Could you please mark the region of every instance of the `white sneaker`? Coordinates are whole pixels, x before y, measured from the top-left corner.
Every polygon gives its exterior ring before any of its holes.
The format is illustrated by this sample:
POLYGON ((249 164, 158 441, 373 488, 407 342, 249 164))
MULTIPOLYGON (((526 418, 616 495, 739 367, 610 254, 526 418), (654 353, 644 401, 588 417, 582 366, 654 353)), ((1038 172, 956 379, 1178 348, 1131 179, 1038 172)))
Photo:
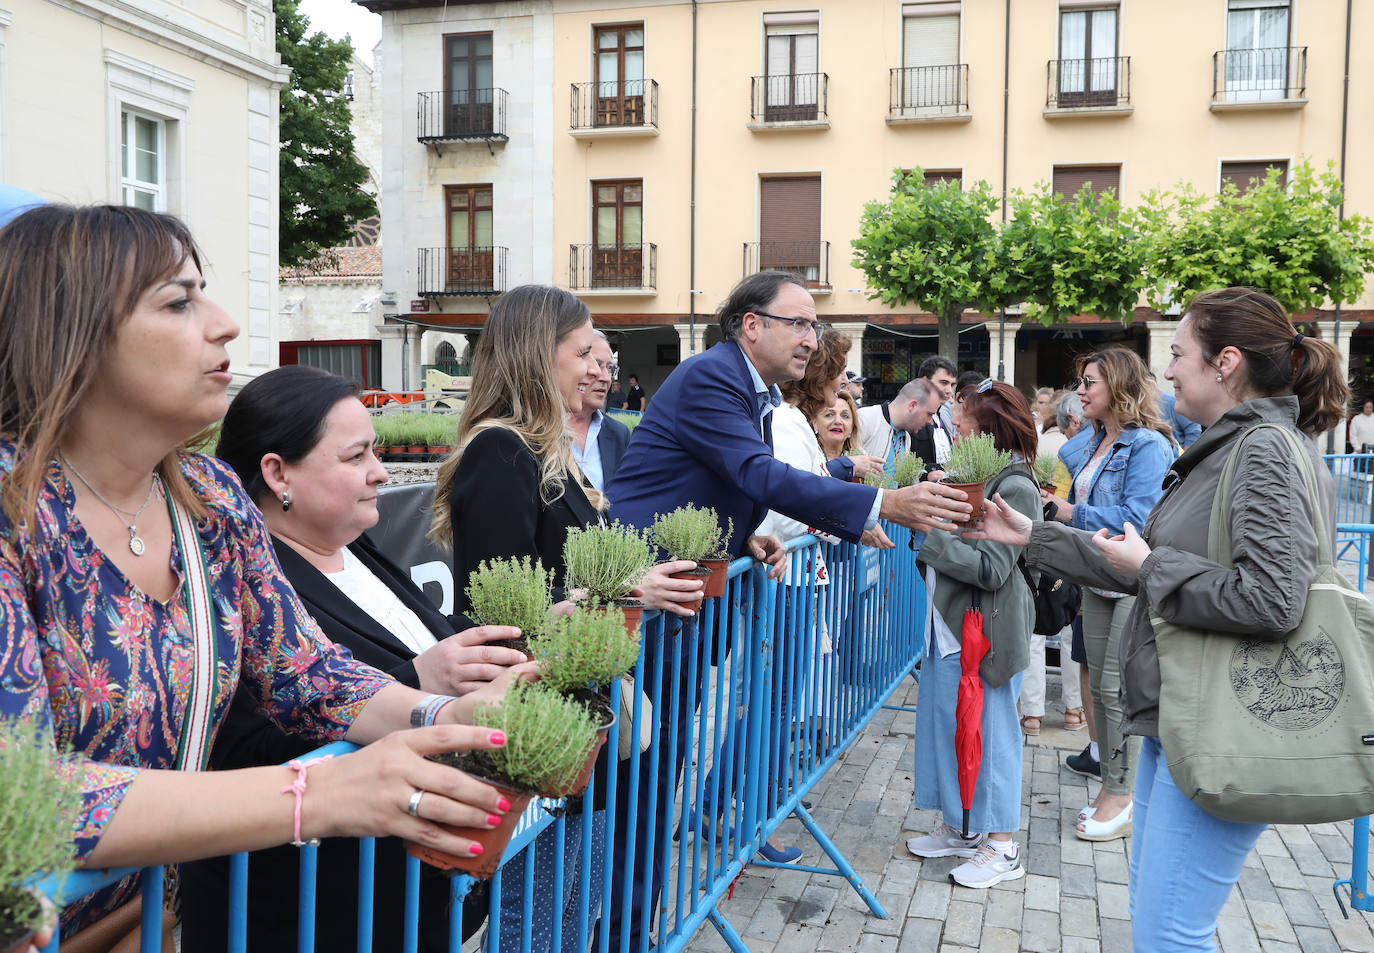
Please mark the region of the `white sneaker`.
POLYGON ((1018 844, 1010 842, 1010 854, 995 842, 987 840, 971 858, 954 869, 949 875, 952 882, 966 887, 978 889, 987 888, 1002 882, 1022 878, 1025 874, 1025 869, 1020 860, 1018 844))
POLYGON ((926 858, 936 858, 953 856, 969 858, 974 857, 984 840, 984 835, 976 834, 966 839, 962 836, 961 831, 943 823, 940 828, 928 835, 907 840, 908 850, 916 856, 926 858))

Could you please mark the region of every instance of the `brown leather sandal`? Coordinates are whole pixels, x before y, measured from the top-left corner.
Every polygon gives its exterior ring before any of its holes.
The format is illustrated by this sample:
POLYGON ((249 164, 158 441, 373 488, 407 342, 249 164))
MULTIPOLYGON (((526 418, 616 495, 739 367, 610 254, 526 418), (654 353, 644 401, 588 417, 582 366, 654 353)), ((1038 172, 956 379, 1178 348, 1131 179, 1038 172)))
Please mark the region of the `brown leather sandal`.
POLYGON ((1087 723, 1084 710, 1081 706, 1077 708, 1066 709, 1064 719, 1064 726, 1066 730, 1072 731, 1076 731, 1085 727, 1087 723))
POLYGON ((1037 716, 1032 716, 1028 715, 1021 718, 1021 726, 1025 735, 1030 736, 1039 736, 1042 725, 1042 718, 1037 716))

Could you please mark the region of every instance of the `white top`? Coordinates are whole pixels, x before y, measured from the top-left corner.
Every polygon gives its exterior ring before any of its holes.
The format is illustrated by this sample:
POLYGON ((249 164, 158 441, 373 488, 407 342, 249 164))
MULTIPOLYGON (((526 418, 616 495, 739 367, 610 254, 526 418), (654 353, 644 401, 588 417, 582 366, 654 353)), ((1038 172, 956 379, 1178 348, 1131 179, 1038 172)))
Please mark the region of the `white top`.
POLYGON ((1048 432, 1043 433, 1038 436, 1037 453, 1038 457, 1052 456, 1058 459, 1058 454, 1068 439, 1061 430, 1057 428, 1048 432))
POLYGON ((1360 412, 1352 418, 1350 426, 1350 441, 1356 452, 1360 452, 1362 446, 1366 444, 1374 444, 1374 414, 1366 415, 1360 412))
MULTIPOLYGON (((777 459, 801 470, 829 477, 825 456, 810 424, 800 410, 787 402, 775 409, 772 422, 774 454, 777 459)), ((770 509, 755 532, 760 535, 773 535, 784 541, 813 532, 820 538, 833 542, 837 541, 835 537, 817 532, 802 522, 770 509)), ((827 567, 816 550, 816 585, 826 585, 829 581, 827 567)), ((793 584, 790 578, 791 565, 789 561, 785 584, 793 584)))
POLYGON ((360 608, 417 655, 436 645, 438 640, 416 614, 403 603, 395 593, 346 547, 342 551, 344 566, 342 571, 324 574, 337 588, 360 608))
MULTIPOLYGON (((1084 464, 1074 479, 1073 483, 1075 499, 1084 503, 1088 498, 1090 488, 1097 472, 1106 461, 1107 455, 1094 457, 1084 464)), ((1127 594, 1094 587, 1088 587, 1090 591, 1104 598, 1113 599, 1123 598, 1127 594)))
MULTIPOLYGON (((864 454, 885 460, 889 459, 895 431, 884 415, 882 404, 859 408, 857 415, 858 438, 864 454)), ((903 448, 907 448, 905 433, 900 436, 903 448)))
POLYGON ((933 567, 927 566, 926 575, 927 629, 930 634, 927 652, 932 657, 945 658, 961 651, 960 639, 954 634, 936 606, 935 595, 937 583, 937 572, 933 567))

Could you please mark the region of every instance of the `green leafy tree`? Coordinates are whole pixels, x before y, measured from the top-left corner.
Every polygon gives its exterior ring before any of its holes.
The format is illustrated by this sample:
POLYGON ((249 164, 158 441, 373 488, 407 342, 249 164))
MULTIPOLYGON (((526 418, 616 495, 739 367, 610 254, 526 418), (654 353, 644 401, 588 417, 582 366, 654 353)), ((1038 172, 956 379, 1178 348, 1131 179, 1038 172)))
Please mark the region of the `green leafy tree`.
POLYGON ((999 249, 998 234, 990 219, 998 204, 985 180, 961 188, 958 182, 926 182, 919 167, 904 176, 900 170, 893 173, 893 186, 887 202, 867 202, 862 215, 859 236, 851 243, 855 253, 853 264, 865 274, 872 298, 890 306, 913 304, 938 316, 940 354, 957 356, 960 319, 965 309, 988 313, 1017 299, 1007 296, 1008 283, 999 249))
POLYGON ((323 250, 345 244, 356 223, 378 213, 374 198, 359 187, 367 180, 367 168, 356 158, 350 125, 351 109, 342 93, 353 54, 351 42, 332 40, 320 31, 307 36, 310 20, 298 11, 298 0, 274 0, 277 50, 284 65, 291 67, 291 80, 280 92, 280 225, 279 240, 280 262, 284 267, 309 262, 323 250))
POLYGON ((1122 209, 1113 192, 1095 192, 1086 184, 1072 200, 1065 200, 1042 181, 1031 194, 1017 190, 1011 200, 1012 218, 1002 227, 1000 235, 1007 276, 1004 290, 1014 299, 1025 302, 1027 316, 1044 324, 1055 324, 1074 314, 1090 313, 1106 319, 1130 320, 1145 282, 1143 270, 1148 249, 1135 223, 1135 216, 1122 209))
POLYGON ((1342 185, 1332 166, 1319 175, 1306 162, 1292 169, 1287 187, 1280 182, 1280 171, 1275 168, 1243 194, 1228 182, 1219 194, 1203 194, 1185 183, 1172 192, 1148 192, 1139 211, 1139 220, 1149 236, 1146 295, 1151 304, 1161 310, 1183 304, 1200 291, 1227 286, 1251 286, 1271 294, 1293 313, 1320 306, 1325 302, 1353 302, 1363 290, 1366 275, 1374 266, 1374 251, 1369 220, 1356 214, 1339 220, 1342 185))

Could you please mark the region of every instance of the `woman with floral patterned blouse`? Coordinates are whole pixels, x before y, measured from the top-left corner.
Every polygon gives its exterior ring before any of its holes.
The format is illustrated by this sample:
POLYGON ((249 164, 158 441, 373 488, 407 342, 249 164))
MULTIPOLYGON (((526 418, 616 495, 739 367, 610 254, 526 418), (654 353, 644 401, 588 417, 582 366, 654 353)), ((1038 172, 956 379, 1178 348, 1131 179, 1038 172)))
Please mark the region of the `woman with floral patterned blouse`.
MULTIPOLYGON (((0 717, 24 718, 49 729, 56 745, 79 753, 84 804, 73 835, 79 861, 89 867, 163 864, 327 836, 398 835, 453 853, 479 853, 481 848, 437 825, 490 826, 508 806, 498 791, 453 769, 423 759, 427 752, 500 746, 505 737, 469 724, 474 699, 503 692, 506 680, 447 704, 363 665, 322 636, 283 577, 259 512, 229 469, 210 457, 183 450, 186 441, 224 415, 230 378, 226 346, 239 332, 233 319, 205 296, 198 251, 187 229, 176 219, 131 208, 43 206, 24 213, 0 231, 0 717), (203 774, 203 752, 238 688, 280 727, 321 742, 343 739, 366 745, 359 752, 310 765, 309 772, 280 766, 203 774), (177 516, 200 546, 210 607, 191 597, 187 576, 200 574, 201 561, 190 542, 182 552, 177 516), (427 727, 403 732, 417 711, 427 727), (187 751, 197 728, 205 740, 187 751), (304 778, 303 796, 289 787, 304 778)), ((64 930, 89 922, 132 896, 134 885, 127 881, 65 911, 64 930)))

